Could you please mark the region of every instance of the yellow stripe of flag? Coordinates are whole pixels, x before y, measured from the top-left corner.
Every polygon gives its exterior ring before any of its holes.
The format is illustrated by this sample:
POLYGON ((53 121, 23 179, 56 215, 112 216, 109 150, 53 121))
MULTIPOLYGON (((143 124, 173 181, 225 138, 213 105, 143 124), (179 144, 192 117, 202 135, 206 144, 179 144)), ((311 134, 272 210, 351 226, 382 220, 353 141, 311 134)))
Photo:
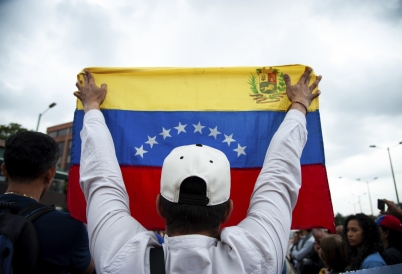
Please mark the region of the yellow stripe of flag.
MULTIPOLYGON (((286 95, 283 74, 290 74, 292 85, 296 83, 305 70, 305 65, 287 65, 285 66, 246 67, 212 68, 87 68, 93 75, 98 86, 106 82, 108 86, 108 94, 101 108, 106 109, 157 111, 240 111, 263 110, 284 111, 291 105, 286 95)), ((317 99, 309 106, 309 111, 314 111, 319 108, 317 99)), ((77 76, 79 80, 83 80, 83 71, 77 76)), ((313 71, 310 84, 315 80, 316 76, 313 71)), ((77 108, 82 109, 81 103, 77 100, 77 108)))

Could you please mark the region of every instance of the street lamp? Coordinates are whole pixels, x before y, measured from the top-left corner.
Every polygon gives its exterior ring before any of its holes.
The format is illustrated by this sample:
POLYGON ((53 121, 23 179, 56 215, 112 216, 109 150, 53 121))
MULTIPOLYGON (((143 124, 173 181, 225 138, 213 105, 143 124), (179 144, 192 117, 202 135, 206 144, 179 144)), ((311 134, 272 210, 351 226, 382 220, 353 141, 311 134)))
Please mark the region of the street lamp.
POLYGON ((358 195, 352 194, 352 196, 357 196, 358 198, 358 200, 360 208, 360 212, 363 213, 362 208, 361 199, 359 198, 367 193, 362 193, 364 194, 358 195))
MULTIPOLYGON (((378 177, 373 178, 372 180, 366 181, 368 190, 369 201, 370 203, 371 212, 372 216, 374 216, 373 211, 371 196, 369 186, 369 182, 376 180, 378 177)), ((360 181, 360 179, 357 179, 357 181, 360 181)))
POLYGON ((356 210, 355 203, 348 202, 349 204, 353 204, 354 210, 354 214, 356 214, 356 210))
POLYGON ((45 111, 39 114, 38 120, 37 124, 36 131, 38 131, 40 122, 41 116, 47 112, 48 110, 56 105, 56 103, 52 102, 54 103, 51 103, 45 111))
MULTIPOLYGON (((392 163, 390 152, 390 148, 388 147, 387 147, 388 154, 390 162, 391 168, 393 179, 396 195, 398 206, 399 208, 400 200, 399 202, 399 197, 398 193, 397 188, 395 177, 392 163)), ((368 147, 373 148, 377 148, 376 145, 371 145, 368 147)), ((392 147, 391 148, 397 147, 395 146, 402 144, 402 140, 401 142, 398 142, 400 143, 396 145, 392 147)))

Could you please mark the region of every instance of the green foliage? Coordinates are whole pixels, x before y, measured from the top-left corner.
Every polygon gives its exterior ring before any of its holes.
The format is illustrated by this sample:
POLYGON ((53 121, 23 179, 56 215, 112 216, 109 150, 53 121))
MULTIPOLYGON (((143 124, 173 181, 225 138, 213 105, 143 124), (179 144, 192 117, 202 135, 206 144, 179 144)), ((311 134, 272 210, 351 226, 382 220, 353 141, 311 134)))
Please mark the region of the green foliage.
POLYGON ((19 132, 26 131, 27 131, 27 129, 22 127, 20 124, 15 123, 11 123, 8 125, 0 125, 0 139, 5 140, 10 136, 19 132))
POLYGON ((346 218, 346 217, 339 213, 338 212, 335 216, 335 222, 336 226, 341 225, 343 225, 346 218))
POLYGON ((281 71, 279 74, 279 76, 277 90, 280 92, 285 92, 286 90, 286 85, 284 79, 284 75, 281 71))
POLYGON ((258 94, 258 90, 257 86, 258 84, 257 79, 257 75, 253 74, 251 74, 251 75, 248 82, 250 86, 251 91, 255 94, 258 94))

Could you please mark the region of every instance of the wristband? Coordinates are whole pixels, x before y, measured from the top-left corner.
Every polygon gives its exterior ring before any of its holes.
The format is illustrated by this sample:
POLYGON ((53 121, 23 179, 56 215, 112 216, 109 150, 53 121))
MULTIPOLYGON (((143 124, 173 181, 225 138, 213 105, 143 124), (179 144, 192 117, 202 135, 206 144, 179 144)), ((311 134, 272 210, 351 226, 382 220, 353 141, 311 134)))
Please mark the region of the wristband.
POLYGON ((306 106, 302 103, 298 101, 295 101, 291 103, 291 104, 286 111, 287 113, 291 107, 294 103, 297 103, 303 106, 306 111, 306 117, 308 112, 308 111, 306 106))

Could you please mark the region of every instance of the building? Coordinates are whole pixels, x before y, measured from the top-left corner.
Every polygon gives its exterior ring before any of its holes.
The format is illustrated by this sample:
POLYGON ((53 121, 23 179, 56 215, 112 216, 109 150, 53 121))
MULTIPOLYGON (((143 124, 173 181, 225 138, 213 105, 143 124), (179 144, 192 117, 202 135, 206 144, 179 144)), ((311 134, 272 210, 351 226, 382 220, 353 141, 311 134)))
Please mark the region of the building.
POLYGON ((70 165, 70 158, 72 138, 72 122, 68 122, 70 123, 65 123, 47 128, 47 134, 53 138, 59 146, 60 157, 57 163, 59 170, 63 171, 68 172, 70 165))

